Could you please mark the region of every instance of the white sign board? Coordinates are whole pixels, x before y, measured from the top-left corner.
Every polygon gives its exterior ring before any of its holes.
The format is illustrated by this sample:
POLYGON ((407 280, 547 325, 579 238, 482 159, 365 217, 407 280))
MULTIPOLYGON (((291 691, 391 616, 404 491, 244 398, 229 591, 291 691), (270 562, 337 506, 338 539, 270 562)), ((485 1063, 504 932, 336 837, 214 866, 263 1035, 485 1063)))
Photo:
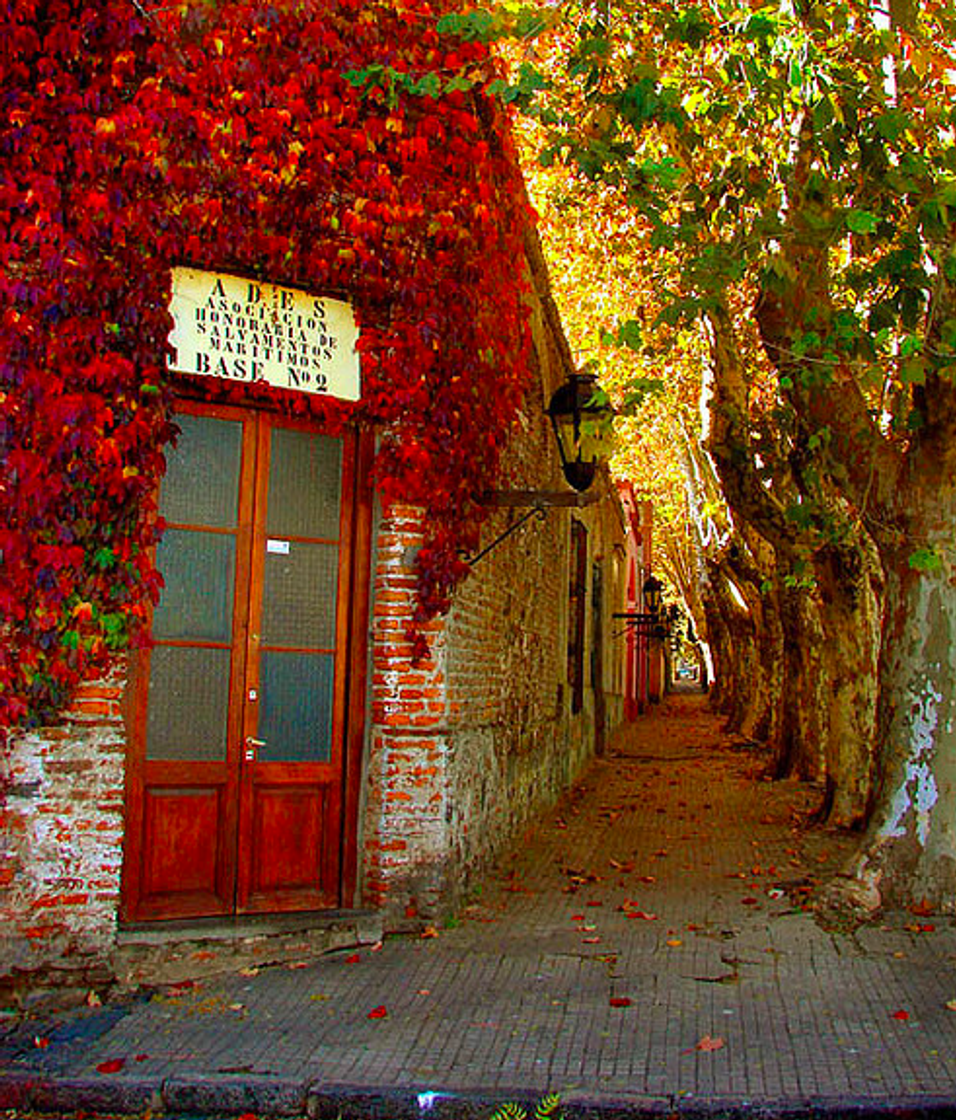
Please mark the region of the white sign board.
POLYGON ((169 339, 175 351, 169 360, 170 369, 183 373, 250 382, 263 381, 278 387, 353 400, 360 398, 359 358, 355 348, 358 332, 351 305, 339 300, 312 296, 299 290, 228 275, 178 267, 173 269, 173 291, 170 309, 175 323, 169 339))

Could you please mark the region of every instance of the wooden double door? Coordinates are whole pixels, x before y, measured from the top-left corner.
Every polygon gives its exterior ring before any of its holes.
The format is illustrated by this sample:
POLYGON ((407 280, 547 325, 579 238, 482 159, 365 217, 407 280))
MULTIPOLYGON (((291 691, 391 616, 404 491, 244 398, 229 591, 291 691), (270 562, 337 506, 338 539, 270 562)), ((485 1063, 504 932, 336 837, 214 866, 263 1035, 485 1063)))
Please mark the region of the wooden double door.
POLYGON ((165 583, 152 620, 152 642, 137 657, 131 688, 123 917, 142 920, 335 908, 347 903, 350 868, 354 878, 355 772, 361 750, 368 570, 368 515, 361 450, 355 437, 336 438, 270 414, 229 408, 181 406, 176 418, 181 430, 160 489, 158 510, 166 525, 156 556, 165 583))

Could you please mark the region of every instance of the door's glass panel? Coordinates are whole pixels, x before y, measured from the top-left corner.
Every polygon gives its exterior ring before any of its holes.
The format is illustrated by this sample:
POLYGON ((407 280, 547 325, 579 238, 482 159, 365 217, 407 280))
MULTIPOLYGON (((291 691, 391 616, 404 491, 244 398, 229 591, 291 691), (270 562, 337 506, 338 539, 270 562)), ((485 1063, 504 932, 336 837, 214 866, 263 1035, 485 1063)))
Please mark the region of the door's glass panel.
POLYGON ((262 653, 260 669, 260 712, 257 736, 266 744, 258 750, 258 761, 323 762, 331 758, 332 708, 334 656, 329 654, 306 654, 266 651, 262 653))
POLYGON ((235 559, 235 541, 232 536, 189 530, 167 529, 157 549, 157 567, 164 579, 164 587, 154 614, 153 631, 155 637, 163 639, 184 639, 227 642, 231 641, 235 559))
POLYGON ((223 761, 226 757, 228 693, 231 651, 218 649, 167 647, 157 646, 152 650, 147 725, 147 758, 151 760, 184 760, 223 761))
POLYGON ((300 536, 338 539, 341 479, 342 441, 326 436, 295 430, 276 428, 272 434, 268 497, 267 530, 270 537, 300 536))
POLYGON ((176 446, 167 449, 167 468, 160 495, 160 513, 170 522, 226 527, 236 526, 238 516, 238 499, 242 444, 242 424, 238 421, 223 420, 211 417, 182 414, 175 417, 181 431, 176 446))
POLYGON ((334 647, 338 559, 338 547, 334 545, 306 543, 291 541, 286 553, 266 552, 263 591, 262 638, 265 645, 330 649, 334 647))

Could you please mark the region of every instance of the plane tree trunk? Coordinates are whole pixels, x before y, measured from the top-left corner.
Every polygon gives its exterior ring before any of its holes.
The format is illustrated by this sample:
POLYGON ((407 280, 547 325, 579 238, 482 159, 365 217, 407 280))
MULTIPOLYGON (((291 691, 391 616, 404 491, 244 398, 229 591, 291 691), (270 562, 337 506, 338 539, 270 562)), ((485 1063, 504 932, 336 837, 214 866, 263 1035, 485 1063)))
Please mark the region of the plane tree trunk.
MULTIPOLYGON (((872 660, 836 660, 837 680, 846 691, 835 696, 831 712, 844 723, 845 743, 836 747, 843 767, 852 769, 850 787, 834 797, 837 812, 856 822, 862 801, 869 802, 869 823, 844 888, 834 884, 829 901, 872 909, 887 901, 956 912, 956 437, 956 399, 952 337, 956 316, 956 231, 951 224, 926 250, 936 263, 926 276, 935 278, 920 331, 926 359, 918 376, 897 385, 896 414, 910 419, 902 431, 884 431, 849 362, 835 362, 828 380, 795 355, 795 341, 812 321, 825 349, 828 333, 838 334, 837 313, 828 294, 828 246, 820 241, 794 189, 795 207, 787 244, 793 282, 784 293, 764 293, 756 309, 765 348, 792 386, 789 399, 808 430, 826 432, 828 475, 876 548, 878 564, 867 553, 862 536, 853 541, 864 566, 857 572, 838 551, 821 557, 820 570, 828 618, 827 637, 848 631, 864 645, 875 629, 875 603, 882 609, 875 693, 853 694, 853 680, 872 660), (855 715, 872 708, 877 713, 872 795, 867 797, 867 754, 851 744, 855 715)), ((812 124, 805 120, 796 164, 810 166, 813 158, 812 124)))
MULTIPOLYGON (((712 380, 708 387, 710 426, 708 445, 733 513, 771 546, 777 562, 773 587, 778 597, 787 593, 787 605, 769 609, 770 591, 763 595, 768 604, 759 612, 773 618, 779 641, 777 655, 768 647, 763 653, 786 675, 774 698, 778 710, 766 726, 777 760, 775 772, 825 781, 825 795, 818 816, 838 824, 860 826, 868 805, 875 725, 879 566, 871 543, 849 523, 845 502, 819 463, 807 426, 797 412, 782 448, 755 447, 753 433, 761 422, 750 401, 750 386, 729 314, 719 307, 709 313, 712 336, 712 380), (756 464, 774 454, 773 487, 767 485, 756 464), (811 654, 803 646, 810 635, 822 638, 811 654), (790 590, 804 598, 799 608, 790 590)), ((799 310, 774 304, 778 316, 799 310)))
POLYGON ((919 905, 956 912, 956 554, 953 535, 956 524, 956 386, 932 374, 920 399, 926 420, 918 442, 910 447, 892 495, 893 531, 882 534, 881 551, 888 580, 880 666, 878 783, 875 810, 855 872, 888 903, 919 905))

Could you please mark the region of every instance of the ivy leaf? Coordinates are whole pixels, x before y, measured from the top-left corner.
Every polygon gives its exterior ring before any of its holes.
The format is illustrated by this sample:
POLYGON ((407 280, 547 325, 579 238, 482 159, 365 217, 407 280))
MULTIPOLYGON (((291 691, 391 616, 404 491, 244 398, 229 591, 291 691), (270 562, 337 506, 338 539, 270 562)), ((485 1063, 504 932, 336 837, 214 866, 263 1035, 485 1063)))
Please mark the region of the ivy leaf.
POLYGON ((92 558, 92 563, 94 567, 102 571, 108 570, 114 567, 116 562, 116 557, 112 548, 106 547, 100 547, 94 554, 92 558))

